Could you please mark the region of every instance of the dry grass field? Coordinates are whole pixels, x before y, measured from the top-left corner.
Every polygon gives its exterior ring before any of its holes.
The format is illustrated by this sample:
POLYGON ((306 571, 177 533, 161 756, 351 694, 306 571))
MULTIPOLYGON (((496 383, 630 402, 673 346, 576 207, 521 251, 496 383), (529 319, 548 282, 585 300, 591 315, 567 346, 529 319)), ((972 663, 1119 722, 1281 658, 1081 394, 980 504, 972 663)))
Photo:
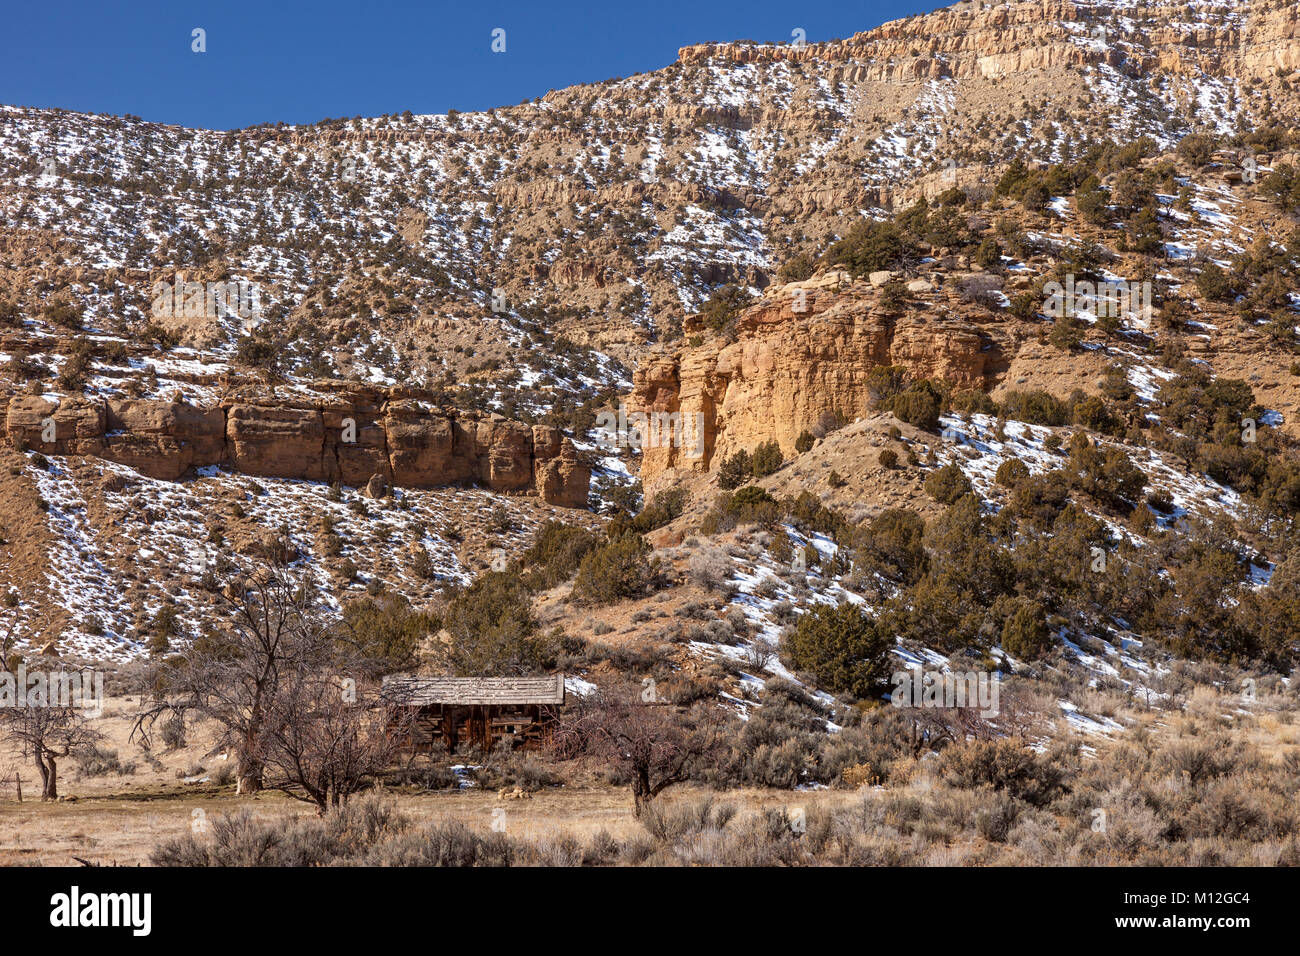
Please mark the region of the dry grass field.
MULTIPOLYGON (((1195 687, 1179 711, 1110 707, 1107 712, 1126 727, 1120 734, 1081 737, 1064 728, 1038 744, 1052 760, 986 775, 973 761, 974 745, 897 761, 873 784, 802 790, 684 785, 665 791, 638 820, 628 787, 611 782, 601 768, 555 761, 544 753, 527 757, 547 780, 519 798, 489 788, 495 776, 459 770, 459 784, 441 789, 394 783, 353 799, 363 816, 379 805, 402 823, 368 841, 403 840, 402 847, 481 840, 480 858, 497 842, 514 848, 515 862, 687 863, 744 862, 958 865, 1164 862, 1286 863, 1296 856, 1294 791, 1300 728, 1291 695, 1269 695, 1243 707, 1239 697, 1195 687), (1060 789, 1039 796, 1036 786, 1059 772, 1060 789)), ((274 790, 239 796, 222 759, 205 754, 212 727, 191 726, 185 746, 149 753, 128 739, 135 698, 109 699, 97 725, 103 755, 115 751, 120 770, 82 770, 74 760, 60 768, 60 800, 40 802, 34 775, 11 749, 0 753, 0 771, 10 783, 0 792, 0 866, 149 865, 158 848, 192 836, 201 847, 215 844, 223 821, 242 820, 243 833, 273 834, 291 844, 336 825, 320 821, 314 807, 274 790), (17 803, 12 781, 15 770, 25 779, 25 800, 17 803)), ((368 862, 399 862, 408 859, 389 849, 368 862)))

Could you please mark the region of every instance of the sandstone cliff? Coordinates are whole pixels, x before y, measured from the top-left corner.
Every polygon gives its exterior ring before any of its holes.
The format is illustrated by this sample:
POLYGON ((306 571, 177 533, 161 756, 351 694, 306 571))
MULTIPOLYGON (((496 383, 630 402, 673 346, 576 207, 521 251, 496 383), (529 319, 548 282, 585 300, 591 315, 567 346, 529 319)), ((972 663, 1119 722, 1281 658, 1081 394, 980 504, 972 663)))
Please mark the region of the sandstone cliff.
POLYGON ((497 416, 476 416, 437 408, 419 400, 359 392, 312 400, 291 401, 237 396, 212 409, 197 407, 181 401, 69 399, 57 404, 38 396, 17 396, 9 401, 5 426, 11 444, 51 454, 94 456, 125 464, 151 477, 174 481, 196 467, 222 465, 249 475, 339 482, 356 487, 377 474, 400 486, 423 488, 472 483, 507 493, 535 492, 551 505, 586 508, 591 468, 580 460, 571 442, 552 427, 527 425, 497 416))
POLYGON ((642 481, 651 493, 659 476, 674 468, 697 472, 710 470, 715 460, 774 438, 787 455, 793 455, 796 438, 830 412, 852 419, 869 412, 868 374, 879 365, 904 365, 916 378, 937 377, 959 388, 991 389, 1003 372, 1021 332, 1007 321, 968 307, 960 318, 939 310, 891 311, 882 307, 869 282, 844 283, 842 275, 834 275, 773 290, 739 317, 733 334, 704 339, 694 317, 686 322, 687 339, 700 343, 644 362, 636 371, 629 410, 651 414, 680 414, 685 441, 651 440, 642 444, 642 481), (802 287, 806 296, 797 300, 791 291, 802 287))

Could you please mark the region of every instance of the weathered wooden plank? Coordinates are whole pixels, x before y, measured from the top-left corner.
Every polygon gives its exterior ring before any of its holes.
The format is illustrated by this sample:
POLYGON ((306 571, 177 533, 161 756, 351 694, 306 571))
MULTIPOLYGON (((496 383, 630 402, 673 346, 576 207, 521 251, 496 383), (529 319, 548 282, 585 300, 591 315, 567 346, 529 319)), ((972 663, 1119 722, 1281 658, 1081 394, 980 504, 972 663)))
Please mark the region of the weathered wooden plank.
POLYGON ((563 705, 565 701, 564 674, 558 674, 548 677, 504 677, 482 678, 420 677, 389 677, 384 679, 382 692, 386 701, 393 704, 422 707, 438 705, 464 705, 475 706, 498 705, 563 705))

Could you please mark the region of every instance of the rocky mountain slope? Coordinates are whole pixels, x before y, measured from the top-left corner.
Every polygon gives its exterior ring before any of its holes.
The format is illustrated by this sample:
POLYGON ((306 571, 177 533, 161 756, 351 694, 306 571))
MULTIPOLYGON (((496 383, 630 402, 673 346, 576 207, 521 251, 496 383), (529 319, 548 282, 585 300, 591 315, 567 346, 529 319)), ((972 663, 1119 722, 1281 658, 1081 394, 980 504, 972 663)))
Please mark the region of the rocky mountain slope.
MULTIPOLYGON (((526 377, 528 336, 564 336, 551 361, 565 363, 571 343, 590 344, 628 360, 646 335, 667 331, 679 311, 703 304, 716 283, 735 280, 760 289, 779 264, 838 235, 859 212, 889 208, 956 182, 975 183, 1012 158, 1049 162, 1094 144, 1151 135, 1166 149, 1190 131, 1260 132, 1294 112, 1300 43, 1295 6, 1279 2, 1227 4, 1032 3, 958 6, 882 26, 842 41, 796 47, 735 43, 684 47, 677 62, 654 73, 548 93, 534 102, 481 113, 322 121, 314 127, 265 127, 224 133, 182 129, 134 120, 7 107, 0 150, 5 168, 3 211, 9 294, 34 307, 55 292, 77 299, 84 320, 144 325, 157 280, 257 281, 279 336, 296 327, 310 339, 292 343, 284 362, 362 378, 401 371, 435 383, 489 359, 526 377)), ((183 340, 222 350, 243 330, 225 322, 181 316, 160 323, 183 340)), ((555 369, 566 382, 584 381, 583 369, 555 369)))
MULTIPOLYGON (((1158 355, 1170 340, 1219 379, 1250 379, 1264 431, 1288 432, 1300 413, 1290 371, 1293 342, 1264 328, 1295 296, 1238 320, 1236 301, 1190 293, 1199 277, 1273 237, 1281 249, 1294 214, 1259 184, 1298 162, 1286 122, 1300 111, 1300 18, 1293 3, 1036 2, 966 3, 820 44, 699 43, 659 71, 566 89, 484 113, 339 119, 220 132, 18 106, 0 107, 0 392, 7 438, 0 540, 1 625, 25 648, 55 640, 88 656, 137 657, 161 629, 177 640, 202 633, 200 583, 209 564, 226 572, 285 546, 309 566, 336 607, 390 590, 420 604, 523 548, 548 516, 593 527, 636 499, 635 470, 650 493, 682 487, 696 498, 657 538, 670 549, 699 531, 724 460, 771 440, 793 464, 763 481, 792 497, 809 488, 837 504, 934 506, 918 491, 928 473, 965 454, 925 432, 891 448, 921 461, 906 478, 877 460, 892 436, 861 423, 881 414, 878 369, 1004 402, 1012 392, 1101 393, 1117 373, 1128 385, 1124 415, 1168 416, 1159 385, 1182 374, 1158 355), (1174 298, 1188 305, 1177 329, 1126 321, 1060 349, 1041 306, 1042 283, 1098 245, 1097 277, 1155 281, 1162 320, 1174 298), (832 252, 868 224, 899 219, 920 200, 950 217, 898 260, 863 269, 832 252), (596 431, 596 414, 622 406, 699 423, 701 455, 687 460, 673 443, 636 448, 596 431), (1141 143, 1088 187, 1039 188, 1034 201, 994 189, 1009 169, 1073 168, 1097 147, 1141 143), (1117 234, 1133 230, 1123 163, 1149 177, 1159 249, 1121 249, 1117 234), (1094 194, 1116 212, 1096 222, 1094 194)), ((1188 458, 1150 462, 1186 514, 1237 494, 1188 458)), ((970 402, 983 430, 1036 425, 970 402)), ((1060 422, 1137 448, 1137 436, 1098 421, 1060 422)), ((1270 268, 1294 289, 1294 266, 1262 265, 1239 292, 1247 299, 1270 268)), ((947 407, 944 422, 973 441, 978 436, 947 407)), ((861 593, 829 577, 822 596, 861 593)), ((764 618, 749 629, 772 637, 779 622, 764 618)))
MULTIPOLYGON (((1156 192, 1158 239, 1152 253, 1123 248, 1122 228, 1081 215, 1079 196, 1047 196, 1042 208, 1028 213, 1021 202, 971 188, 962 196, 985 196, 986 206, 960 214, 971 231, 966 249, 936 244, 902 267, 855 275, 833 266, 805 279, 773 283, 719 334, 704 313, 686 317, 686 339, 653 347, 636 370, 631 408, 651 416, 675 415, 700 433, 698 442, 659 442, 643 451, 641 475, 648 488, 673 481, 676 471, 707 472, 722 457, 773 438, 792 455, 799 435, 833 418, 852 420, 873 410, 877 397, 873 369, 897 365, 918 378, 934 378, 959 391, 981 391, 1000 397, 1011 390, 1042 389, 1064 398, 1074 391, 1096 392, 1109 368, 1116 367, 1153 399, 1151 356, 1173 340, 1211 368, 1233 378, 1242 373, 1291 435, 1300 414, 1292 373, 1295 337, 1266 335, 1262 314, 1244 324, 1234 302, 1213 299, 1193 290, 1206 266, 1223 265, 1294 227, 1258 185, 1275 170, 1300 163, 1300 153, 1258 154, 1255 181, 1242 182, 1242 153, 1230 149, 1191 164, 1172 152, 1142 159, 1136 168, 1169 176, 1171 193, 1156 192), (1052 324, 1043 282, 1073 274, 1071 261, 1083 249, 1105 259, 1095 280, 1123 286, 1141 279, 1162 291, 1145 311, 1137 305, 1120 317, 1118 344, 1099 336, 1085 350, 1063 353, 1045 342, 1052 324), (1188 326, 1165 323, 1166 316, 1185 306, 1194 313, 1188 326), (983 241, 998 251, 980 265, 970 253, 983 241), (1030 304, 1028 310, 1011 307, 1018 296, 1030 304)), ((1113 191, 1124 175, 1103 175, 1099 187, 1113 191)), ((1097 316, 1080 309, 1094 325, 1097 316)))

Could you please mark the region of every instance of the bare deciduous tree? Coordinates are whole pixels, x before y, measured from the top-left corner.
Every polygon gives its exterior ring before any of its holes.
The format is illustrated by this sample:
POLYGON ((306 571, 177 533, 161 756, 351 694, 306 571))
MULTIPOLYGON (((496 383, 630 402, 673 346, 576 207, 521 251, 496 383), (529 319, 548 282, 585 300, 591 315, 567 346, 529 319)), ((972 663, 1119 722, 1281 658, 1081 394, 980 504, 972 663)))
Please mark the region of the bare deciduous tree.
POLYGON ((338 808, 370 778, 384 770, 392 761, 403 734, 392 722, 399 717, 382 706, 366 704, 341 678, 316 669, 304 668, 283 680, 265 712, 259 750, 263 761, 283 774, 276 787, 293 797, 315 803, 321 813, 338 808))
POLYGON ((11 651, 18 637, 17 630, 18 626, 16 621, 10 621, 0 638, 0 672, 4 672, 8 669, 11 651))
POLYGON ((153 726, 161 717, 192 712, 215 721, 221 729, 213 750, 228 749, 237 755, 238 793, 263 790, 265 757, 263 737, 269 710, 274 707, 286 676, 325 666, 331 651, 330 633, 318 612, 309 585, 280 563, 259 570, 250 581, 231 585, 225 593, 233 612, 231 626, 216 636, 202 638, 167 663, 162 679, 166 691, 139 713, 132 733, 147 741, 153 726))
POLYGON ((102 737, 90 726, 83 712, 78 707, 45 705, 29 703, 24 706, 0 707, 0 730, 7 739, 19 747, 24 757, 32 758, 41 776, 43 800, 54 800, 58 798, 57 779, 58 761, 85 751, 102 737))
POLYGON ((639 816, 644 805, 670 786, 682 782, 722 752, 723 724, 715 709, 700 703, 684 713, 669 705, 644 702, 635 694, 604 694, 594 700, 579 704, 574 713, 562 720, 553 738, 552 746, 560 757, 594 756, 608 760, 631 777, 635 814, 639 816))
POLYGON ((919 707, 889 708, 883 712, 889 717, 881 731, 893 737, 900 747, 916 758, 930 751, 937 751, 951 744, 972 740, 986 741, 1009 735, 1018 738, 1028 738, 1041 733, 1041 713, 1045 708, 1028 699, 1014 685, 1001 687, 998 717, 990 720, 983 716, 978 705, 966 707, 919 707))

